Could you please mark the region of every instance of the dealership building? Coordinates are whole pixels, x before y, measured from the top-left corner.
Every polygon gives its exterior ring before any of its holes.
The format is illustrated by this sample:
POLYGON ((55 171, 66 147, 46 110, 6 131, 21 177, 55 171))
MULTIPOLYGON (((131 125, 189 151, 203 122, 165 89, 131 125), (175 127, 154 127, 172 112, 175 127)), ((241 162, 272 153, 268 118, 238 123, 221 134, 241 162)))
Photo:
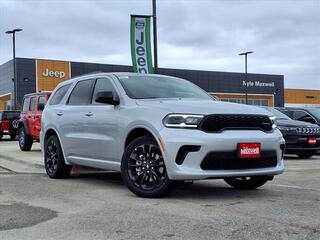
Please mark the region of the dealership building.
MULTIPOLYGON (((132 66, 92 63, 51 60, 45 59, 16 58, 17 94, 18 106, 21 106, 24 94, 40 91, 49 91, 54 89, 56 85, 62 81, 81 75, 97 71, 106 72, 132 72, 132 66)), ((245 95, 246 87, 245 74, 241 73, 228 72, 208 71, 177 69, 161 68, 157 71, 161 74, 184 78, 192 82, 211 94, 216 96, 221 100, 230 102, 245 103, 245 95)), ((284 79, 283 75, 260 74, 253 74, 249 73, 247 77, 248 104, 268 106, 284 106, 284 79)), ((10 109, 14 98, 13 69, 13 60, 0 65, 0 109, 10 109)))

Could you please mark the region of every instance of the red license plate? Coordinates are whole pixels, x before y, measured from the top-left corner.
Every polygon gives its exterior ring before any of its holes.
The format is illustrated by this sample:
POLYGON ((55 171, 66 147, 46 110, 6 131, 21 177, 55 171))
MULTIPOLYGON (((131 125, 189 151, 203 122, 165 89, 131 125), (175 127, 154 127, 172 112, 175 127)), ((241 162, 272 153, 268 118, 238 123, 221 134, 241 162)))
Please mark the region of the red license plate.
POLYGON ((313 138, 308 138, 308 144, 311 145, 315 145, 317 143, 317 139, 315 137, 313 138))
POLYGON ((241 158, 260 158, 261 143, 239 143, 238 146, 238 156, 241 158))

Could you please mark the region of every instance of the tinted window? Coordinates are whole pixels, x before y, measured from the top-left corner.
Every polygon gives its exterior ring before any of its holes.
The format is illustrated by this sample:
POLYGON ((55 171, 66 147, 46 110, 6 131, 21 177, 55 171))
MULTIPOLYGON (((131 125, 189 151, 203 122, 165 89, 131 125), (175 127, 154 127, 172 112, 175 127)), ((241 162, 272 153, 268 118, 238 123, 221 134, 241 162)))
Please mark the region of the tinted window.
POLYGON ((42 104, 43 107, 43 109, 46 103, 46 97, 44 96, 40 96, 38 101, 38 111, 43 111, 40 109, 39 108, 42 104))
POLYGON ((293 112, 288 110, 279 110, 291 118, 294 119, 293 116, 293 112))
POLYGON ((73 105, 86 105, 88 104, 90 99, 91 99, 91 90, 94 79, 90 79, 90 80, 79 81, 75 87, 74 88, 69 98, 68 104, 73 105))
POLYGON ((113 92, 113 96, 117 96, 117 94, 114 87, 109 79, 105 78, 99 78, 101 79, 97 79, 94 90, 93 94, 92 103, 93 104, 100 104, 95 101, 96 97, 96 94, 99 92, 105 91, 109 91, 113 92))
POLYGON ((46 99, 45 96, 40 96, 39 99, 39 104, 45 104, 46 103, 46 99))
POLYGON ((25 98, 23 103, 23 107, 22 111, 25 112, 27 112, 29 109, 30 101, 30 97, 26 97, 28 98, 25 98))
POLYGON ((32 97, 30 101, 29 110, 30 111, 35 111, 36 109, 36 99, 37 101, 36 97, 32 97))
POLYGON ((293 114, 293 118, 296 120, 302 120, 303 122, 303 119, 307 118, 305 117, 310 117, 308 113, 307 115, 307 113, 303 111, 297 110, 298 111, 294 111, 293 114))
POLYGON ((199 99, 214 100, 214 98, 209 96, 205 91, 190 82, 189 81, 177 78, 165 76, 161 77, 157 76, 150 76, 127 76, 119 77, 121 83, 127 94, 131 98, 136 99, 159 98, 186 98, 199 99))
POLYGON ((65 95, 68 90, 70 86, 70 84, 66 85, 65 85, 59 88, 52 97, 49 104, 51 105, 55 105, 59 104, 65 95))
POLYGON ((12 120, 19 119, 20 115, 20 112, 16 111, 10 111, 6 112, 6 110, 3 114, 3 120, 7 120, 11 121, 12 120))

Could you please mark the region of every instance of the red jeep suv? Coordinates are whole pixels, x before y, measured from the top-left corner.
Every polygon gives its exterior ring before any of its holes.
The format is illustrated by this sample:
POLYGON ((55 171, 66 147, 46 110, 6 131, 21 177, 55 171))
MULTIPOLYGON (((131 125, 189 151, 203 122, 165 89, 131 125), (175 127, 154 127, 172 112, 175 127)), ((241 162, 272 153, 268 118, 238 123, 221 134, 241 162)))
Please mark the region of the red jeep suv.
POLYGON ((19 121, 20 111, 12 111, 7 110, 3 111, 0 111, 0 139, 2 139, 3 135, 9 135, 12 140, 16 139, 16 137, 18 133, 18 125, 19 121))
POLYGON ((28 151, 32 148, 33 141, 39 141, 39 136, 41 128, 41 118, 42 112, 52 92, 40 92, 38 93, 34 93, 28 94, 24 96, 23 104, 23 108, 20 116, 19 127, 19 146, 22 151, 28 151))

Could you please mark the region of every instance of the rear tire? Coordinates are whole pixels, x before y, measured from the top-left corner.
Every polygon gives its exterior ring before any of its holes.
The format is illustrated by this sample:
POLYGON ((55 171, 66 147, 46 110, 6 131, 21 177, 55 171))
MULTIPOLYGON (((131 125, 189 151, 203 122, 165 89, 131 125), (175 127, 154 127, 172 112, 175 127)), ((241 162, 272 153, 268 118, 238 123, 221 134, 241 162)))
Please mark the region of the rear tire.
POLYGON ((297 154, 300 159, 306 159, 311 158, 314 154, 315 153, 304 152, 306 153, 303 152, 301 153, 299 153, 297 154))
POLYGON ((22 152, 23 151, 30 151, 32 146, 33 142, 32 138, 27 134, 25 128, 23 127, 22 126, 19 130, 19 146, 22 152))
POLYGON ((132 141, 126 148, 122 158, 121 167, 121 175, 123 180, 131 192, 140 197, 151 198, 162 197, 167 195, 175 189, 175 182, 169 179, 167 173, 162 153, 155 139, 149 136, 143 136, 132 141))
POLYGON ((44 164, 47 175, 51 178, 65 178, 69 176, 73 165, 69 165, 65 164, 64 158, 59 140, 57 136, 53 135, 48 138, 45 142, 44 151, 44 164))
POLYGON ((269 180, 270 180, 270 177, 266 176, 254 176, 250 177, 243 177, 229 178, 225 178, 224 181, 233 187, 237 189, 239 189, 252 190, 262 186, 269 180))

